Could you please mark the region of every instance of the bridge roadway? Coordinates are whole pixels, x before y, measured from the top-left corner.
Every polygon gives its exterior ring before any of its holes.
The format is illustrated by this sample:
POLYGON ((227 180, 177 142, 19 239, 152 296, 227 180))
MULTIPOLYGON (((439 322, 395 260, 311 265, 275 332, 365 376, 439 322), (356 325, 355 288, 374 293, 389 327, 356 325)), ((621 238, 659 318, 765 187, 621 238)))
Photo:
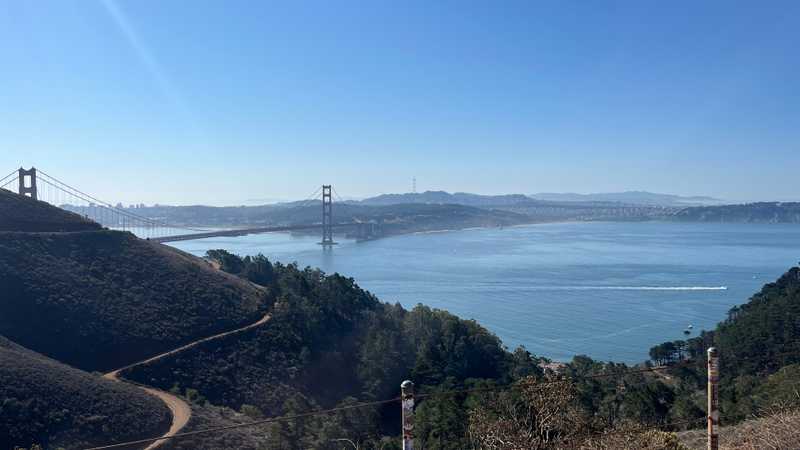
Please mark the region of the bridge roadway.
MULTIPOLYGON (((274 232, 296 231, 318 229, 322 228, 322 224, 310 224, 308 225, 294 225, 247 228, 212 231, 150 238, 150 241, 161 243, 200 239, 215 237, 231 237, 274 232)), ((353 226, 357 226, 359 223, 342 223, 330 225, 334 228, 340 228, 353 226)))

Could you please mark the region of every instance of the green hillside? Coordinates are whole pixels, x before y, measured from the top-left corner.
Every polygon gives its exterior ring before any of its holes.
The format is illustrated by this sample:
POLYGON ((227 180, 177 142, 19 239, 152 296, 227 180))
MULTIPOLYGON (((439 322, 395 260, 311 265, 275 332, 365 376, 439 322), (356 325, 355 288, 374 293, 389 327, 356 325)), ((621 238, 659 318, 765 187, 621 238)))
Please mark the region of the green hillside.
POLYGON ((0 336, 0 448, 5 450, 20 446, 27 447, 35 443, 51 448, 75 449, 107 444, 120 440, 133 440, 161 435, 168 429, 171 419, 169 411, 161 401, 132 386, 103 379, 99 376, 80 371, 33 352, 15 344, 0 336))
POLYGON ((248 282, 215 270, 201 260, 168 247, 139 239, 128 233, 113 231, 91 231, 70 233, 0 233, 0 333, 29 348, 84 370, 107 370, 119 367, 162 351, 173 349, 190 340, 228 330, 258 319, 262 292, 248 282))
POLYGON ((102 229, 99 225, 84 218, 77 214, 68 212, 41 201, 35 201, 27 197, 21 196, 4 189, 0 189, 0 232, 9 231, 43 232, 48 231, 57 232, 95 230, 102 229))

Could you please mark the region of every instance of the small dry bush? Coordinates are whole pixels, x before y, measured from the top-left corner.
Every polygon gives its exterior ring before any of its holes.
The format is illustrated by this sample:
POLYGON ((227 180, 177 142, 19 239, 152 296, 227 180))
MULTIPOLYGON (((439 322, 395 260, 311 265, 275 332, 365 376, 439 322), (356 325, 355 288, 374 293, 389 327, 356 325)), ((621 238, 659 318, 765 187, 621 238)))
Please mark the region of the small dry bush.
POLYGON ((636 423, 623 424, 599 434, 594 431, 589 417, 577 404, 577 394, 574 384, 567 379, 549 378, 542 380, 527 378, 518 382, 517 388, 491 397, 470 412, 468 431, 473 450, 535 450, 539 449, 566 450, 622 450, 646 449, 659 450, 689 450, 680 444, 675 434, 655 431, 636 423))
POLYGON ((641 427, 633 426, 624 426, 609 431, 604 434, 591 437, 568 448, 583 450, 639 450, 643 449, 656 450, 689 450, 689 448, 680 443, 676 434, 672 433, 655 430, 649 430, 643 431, 641 427))
POLYGON ((720 434, 720 448, 724 450, 792 450, 800 448, 800 410, 780 407, 770 409, 756 419, 748 421, 736 426, 723 428, 720 434))

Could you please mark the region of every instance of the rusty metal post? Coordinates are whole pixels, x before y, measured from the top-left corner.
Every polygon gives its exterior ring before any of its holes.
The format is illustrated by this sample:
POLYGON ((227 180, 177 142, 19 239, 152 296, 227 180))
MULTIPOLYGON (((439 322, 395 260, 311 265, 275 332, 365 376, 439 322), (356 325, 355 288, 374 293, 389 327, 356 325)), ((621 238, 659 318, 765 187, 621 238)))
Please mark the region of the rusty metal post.
POLYGON ((401 385, 402 418, 403 450, 414 450, 414 395, 413 390, 414 386, 413 382, 406 380, 401 385))
POLYGON ((707 364, 708 387, 707 385, 707 413, 708 411, 707 424, 707 450, 718 450, 719 442, 719 398, 718 393, 719 371, 719 356, 716 348, 712 347, 707 350, 708 359, 707 364))

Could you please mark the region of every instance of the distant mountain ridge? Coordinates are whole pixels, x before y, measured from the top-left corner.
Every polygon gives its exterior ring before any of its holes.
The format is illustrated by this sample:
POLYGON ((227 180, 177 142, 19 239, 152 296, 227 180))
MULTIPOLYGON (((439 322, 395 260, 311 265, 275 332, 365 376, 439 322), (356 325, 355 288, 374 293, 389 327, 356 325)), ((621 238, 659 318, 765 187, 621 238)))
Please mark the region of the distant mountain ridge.
POLYGON ((357 203, 379 206, 414 203, 439 204, 456 204, 479 207, 499 207, 538 202, 559 203, 617 203, 633 205, 681 207, 715 205, 724 204, 723 200, 707 196, 683 196, 642 191, 631 191, 611 193, 592 193, 588 194, 568 193, 541 193, 529 195, 517 194, 491 195, 485 195, 461 192, 451 193, 444 191, 427 191, 420 193, 384 194, 362 200, 357 203))
POLYGON ((668 194, 655 193, 644 191, 626 191, 626 192, 581 194, 575 193, 539 193, 530 195, 530 197, 539 200, 561 202, 613 202, 642 205, 657 206, 694 206, 717 205, 725 203, 723 200, 707 196, 683 196, 668 194))
POLYGON ((468 206, 482 207, 493 206, 506 206, 531 201, 530 197, 520 194, 490 195, 484 195, 460 192, 450 193, 443 191, 427 191, 420 193, 385 194, 365 199, 358 202, 365 205, 378 206, 385 206, 399 204, 414 204, 418 203, 431 204, 456 204, 468 206))

